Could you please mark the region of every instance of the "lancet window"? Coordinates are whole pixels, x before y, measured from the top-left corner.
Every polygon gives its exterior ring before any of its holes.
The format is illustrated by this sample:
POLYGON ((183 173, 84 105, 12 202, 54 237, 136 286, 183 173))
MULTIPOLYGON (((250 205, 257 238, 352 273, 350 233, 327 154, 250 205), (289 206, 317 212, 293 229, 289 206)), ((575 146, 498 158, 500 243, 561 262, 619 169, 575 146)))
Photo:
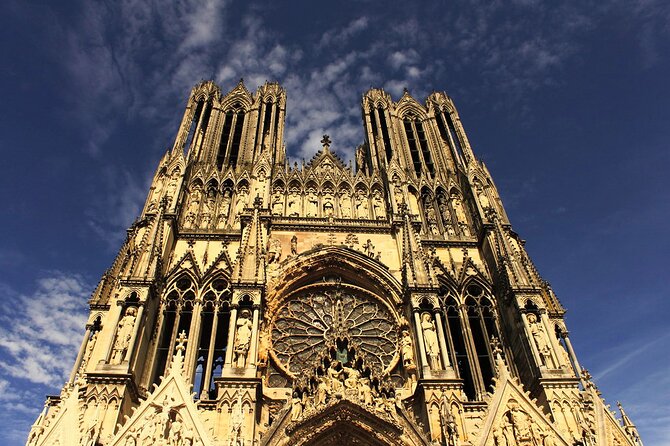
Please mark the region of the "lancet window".
POLYGON ((392 157, 392 150, 389 133, 388 126, 386 119, 386 111, 380 104, 376 107, 371 106, 369 112, 369 117, 372 130, 373 140, 369 143, 374 146, 378 155, 381 156, 382 151, 385 155, 385 158, 388 163, 392 157))
POLYGON ((173 355, 179 334, 184 332, 189 342, 187 348, 184 365, 194 384, 194 391, 200 398, 207 399, 213 396, 215 377, 220 376, 223 367, 229 329, 230 311, 230 289, 226 280, 220 277, 210 282, 201 292, 202 300, 197 301, 198 290, 192 278, 185 274, 170 284, 161 303, 162 309, 161 325, 154 366, 153 382, 157 383, 166 370, 167 363, 173 355))
POLYGON ((434 166, 422 122, 413 116, 407 116, 403 121, 405 131, 412 161, 417 176, 421 176, 422 166, 425 166, 431 176, 435 174, 434 166))
POLYGON ((463 381, 464 391, 469 400, 481 400, 485 392, 489 390, 494 374, 494 359, 492 354, 491 343, 492 338, 498 338, 498 332, 495 313, 491 298, 487 296, 483 288, 476 284, 471 284, 466 287, 464 294, 464 305, 460 306, 454 296, 449 293, 445 293, 442 298, 442 304, 445 315, 444 321, 452 362, 455 366, 458 375, 463 381))
POLYGON ((225 112, 224 121, 217 158, 217 167, 221 170, 224 165, 235 167, 238 159, 246 115, 246 111, 242 107, 242 105, 237 101, 230 109, 225 112))
POLYGON ((444 109, 437 114, 437 119, 438 129, 443 140, 448 144, 454 158, 463 162, 463 151, 459 137, 452 118, 448 110, 444 109))

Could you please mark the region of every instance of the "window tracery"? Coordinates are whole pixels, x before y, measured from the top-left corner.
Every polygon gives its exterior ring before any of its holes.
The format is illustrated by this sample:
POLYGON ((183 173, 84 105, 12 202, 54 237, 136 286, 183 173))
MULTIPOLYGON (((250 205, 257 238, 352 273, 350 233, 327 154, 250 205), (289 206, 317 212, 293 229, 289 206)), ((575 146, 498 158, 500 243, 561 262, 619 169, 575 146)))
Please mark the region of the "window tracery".
POLYGON ((292 298, 279 309, 272 328, 272 338, 273 352, 283 368, 291 374, 298 375, 318 361, 318 355, 327 347, 336 345, 337 340, 346 341, 348 349, 364 360, 374 373, 379 374, 388 370, 395 363, 398 340, 398 326, 392 313, 385 305, 378 301, 348 290, 324 289, 306 292, 292 298))

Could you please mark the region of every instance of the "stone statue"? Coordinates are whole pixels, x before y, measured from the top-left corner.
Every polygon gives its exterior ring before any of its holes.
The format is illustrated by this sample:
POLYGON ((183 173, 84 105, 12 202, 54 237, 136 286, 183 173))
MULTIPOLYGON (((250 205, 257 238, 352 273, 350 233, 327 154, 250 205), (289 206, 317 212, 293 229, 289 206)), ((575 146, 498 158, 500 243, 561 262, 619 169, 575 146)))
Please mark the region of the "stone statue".
POLYGON ((360 401, 367 405, 371 405, 373 401, 372 394, 372 390, 371 385, 370 378, 366 377, 362 377, 360 381, 359 392, 359 397, 360 401))
POLYGON ((361 172, 365 173, 365 158, 364 147, 363 145, 359 145, 357 149, 355 154, 357 171, 361 171, 361 172))
POLYGON ((441 369, 439 358, 439 345, 435 327, 430 313, 426 312, 422 314, 421 327, 423 331, 424 343, 431 368, 437 370, 441 369))
POLYGON ((541 324, 538 320, 536 315, 530 312, 527 317, 532 337, 536 345, 543 364, 549 368, 553 367, 553 362, 551 356, 551 352, 545 333, 541 324))
POLYGON ((401 342, 400 340, 401 345, 400 349, 403 362, 403 366, 407 369, 412 369, 416 367, 414 356, 413 345, 412 341, 411 336, 408 330, 403 330, 402 333, 401 342))
POLYGON ((374 215, 376 219, 384 219, 385 217, 384 205, 381 197, 381 193, 378 190, 373 193, 373 207, 374 215))
POLYGON ((331 392, 336 393, 341 393, 344 387, 343 380, 343 370, 337 370, 337 366, 341 363, 335 359, 330 365, 326 372, 329 381, 329 385, 331 392))
POLYGON ((253 327, 250 317, 251 315, 249 311, 245 309, 241 312, 236 324, 237 327, 233 352, 234 356, 233 361, 236 367, 240 368, 245 366, 247 359, 247 355, 249 351, 253 327))
POLYGON ((344 367, 344 372, 348 375, 344 380, 344 387, 347 389, 356 389, 359 383, 360 377, 360 373, 357 369, 348 367, 344 367))
POLYGON ((318 198, 313 190, 310 190, 307 197, 306 216, 309 217, 318 217, 318 198))
POLYGON ((356 197, 356 211, 358 219, 368 219, 369 216, 368 200, 363 191, 359 191, 356 197))
POLYGON ((492 208, 489 200, 485 192, 481 186, 477 188, 477 191, 480 204, 483 210, 491 209, 492 208))
POLYGON ((208 198, 203 204, 202 211, 201 215, 200 228, 205 229, 209 227, 211 223, 212 217, 212 213, 214 209, 215 203, 214 198, 208 198))
POLYGON ((298 245, 298 239, 296 235, 293 235, 290 242, 291 254, 293 256, 297 255, 298 253, 298 248, 297 243, 298 245))
POLYGON ((322 405, 326 403, 326 399, 330 392, 330 387, 325 376, 317 376, 316 405, 322 405))
POLYGON ((237 199, 235 207, 235 213, 237 219, 242 212, 243 212, 247 205, 248 197, 248 189, 245 187, 241 187, 237 194, 237 199))
POLYGON ((267 245, 267 252, 266 256, 268 265, 279 262, 281 257, 282 251, 281 243, 278 239, 274 238, 269 238, 267 245))
POLYGON ((288 198, 287 207, 287 214, 292 217, 296 217, 300 215, 300 196, 298 193, 298 189, 292 189, 288 198))
POLYGON ((303 411, 304 406, 302 399, 297 391, 294 391, 293 393, 291 405, 291 420, 296 421, 301 418, 303 411))
POLYGON ((365 252, 369 257, 374 258, 375 254, 374 253, 374 248, 375 248, 370 239, 367 239, 367 241, 365 245, 363 247, 365 251, 365 252))
POLYGON ((341 193, 339 202, 340 208, 340 213, 342 218, 351 218, 351 199, 348 193, 341 193))
POLYGON ((128 307, 123 317, 120 321, 117 330, 116 338, 113 346, 112 357, 110 361, 111 364, 120 364, 125 360, 130 342, 133 334, 137 310, 133 307, 128 307))
POLYGON ((273 197, 272 202, 272 214, 275 215, 282 215, 283 213, 283 203, 284 199, 283 195, 281 191, 277 191, 273 197))

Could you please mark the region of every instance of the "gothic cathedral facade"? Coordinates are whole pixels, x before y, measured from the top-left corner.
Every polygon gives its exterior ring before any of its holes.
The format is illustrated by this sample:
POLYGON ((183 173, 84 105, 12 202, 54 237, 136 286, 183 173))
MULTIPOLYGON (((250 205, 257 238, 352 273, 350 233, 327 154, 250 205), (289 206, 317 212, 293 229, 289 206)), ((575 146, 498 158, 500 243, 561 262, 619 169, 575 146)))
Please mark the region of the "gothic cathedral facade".
POLYGON ((173 147, 160 161, 141 215, 128 230, 127 239, 89 300, 90 314, 76 362, 60 396, 50 396, 29 434, 28 445, 127 446, 431 445, 490 446, 642 446, 637 430, 625 413, 612 413, 575 355, 563 318, 565 311, 548 283, 539 276, 518 235, 513 231, 488 170, 473 153, 452 100, 444 93, 432 93, 423 105, 406 93, 396 102, 382 89, 370 89, 361 100, 366 141, 355 150, 355 162, 345 163, 330 148, 330 137, 323 135, 322 148, 308 163, 290 163, 284 145, 286 93, 278 83, 266 83, 251 94, 241 81, 227 95, 209 80, 193 88, 173 147))

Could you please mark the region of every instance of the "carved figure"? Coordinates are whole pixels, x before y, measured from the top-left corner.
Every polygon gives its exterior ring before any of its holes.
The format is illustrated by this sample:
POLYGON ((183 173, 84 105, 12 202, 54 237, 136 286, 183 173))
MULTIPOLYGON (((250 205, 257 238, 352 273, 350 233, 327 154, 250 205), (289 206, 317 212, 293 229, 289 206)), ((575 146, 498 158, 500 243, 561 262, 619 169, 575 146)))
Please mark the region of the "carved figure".
POLYGON ((359 391, 359 397, 360 401, 367 405, 371 405, 373 401, 372 394, 372 390, 370 380, 371 379, 367 377, 363 377, 360 382, 359 391))
POLYGON ((341 363, 335 359, 330 365, 326 372, 328 377, 330 390, 334 393, 341 393, 344 387, 342 379, 343 377, 343 370, 337 370, 337 366, 341 363))
POLYGON ((363 191, 359 191, 356 197, 356 211, 358 219, 368 219, 369 215, 368 200, 363 191))
POLYGON ((125 360, 129 345, 133 332, 136 316, 136 310, 133 306, 126 309, 125 314, 118 324, 117 333, 113 348, 112 357, 110 363, 113 364, 119 364, 125 360))
POLYGON ((330 388, 326 377, 322 376, 317 376, 316 404, 319 405, 325 404, 327 396, 330 392, 330 388))
POLYGON ((334 208, 332 196, 328 195, 324 198, 323 211, 323 215, 327 217, 332 217, 334 214, 334 208))
POLYGON ((284 199, 283 195, 281 191, 277 191, 273 197, 272 202, 272 214, 275 215, 282 215, 283 213, 283 203, 284 199))
POLYGON ((309 217, 318 217, 318 198, 315 193, 314 190, 310 190, 307 197, 306 216, 309 217))
POLYGON ((408 330, 403 330, 401 340, 401 354, 403 362, 403 366, 407 369, 411 369, 416 367, 414 359, 413 345, 412 340, 410 334, 408 330))
POLYGON ((278 239, 270 238, 267 244, 267 263, 268 265, 279 262, 281 257, 282 251, 281 243, 278 239))
POLYGON ((296 217, 300 215, 300 196, 297 189, 293 188, 290 193, 287 203, 287 214, 292 217, 296 217))
POLYGON ((541 358, 542 363, 546 366, 551 368, 554 365, 551 357, 551 352, 545 333, 541 324, 538 320, 536 315, 530 312, 527 317, 532 337, 536 345, 541 358))
POLYGON ((290 243, 291 251, 291 255, 294 256, 298 254, 298 246, 297 248, 298 239, 296 235, 293 235, 292 239, 291 237, 291 245, 290 243))
POLYGON ((384 205, 382 199, 381 194, 378 190, 373 193, 373 207, 374 215, 376 219, 384 219, 385 217, 384 205))
POLYGON ((357 171, 361 171, 365 174, 365 158, 364 147, 363 145, 359 145, 357 149, 355 154, 357 171))
POLYGON ((423 331, 424 341, 427 356, 429 357, 429 362, 432 369, 439 370, 441 369, 439 358, 439 345, 434 323, 433 323, 431 314, 425 311, 422 315, 421 327, 423 331))
POLYGON ((356 389, 359 383, 360 377, 360 373, 357 369, 348 367, 344 367, 344 371, 347 375, 344 381, 344 387, 347 389, 356 389))
POLYGON ((368 239, 366 243, 363 247, 365 251, 365 252, 369 257, 374 258, 375 254, 374 253, 374 248, 375 248, 370 239, 368 239))
POLYGON ((210 226, 212 218, 212 214, 215 204, 214 198, 209 198, 203 203, 201 220, 200 224, 200 228, 206 229, 210 226))
POLYGON ((298 392, 293 392, 291 407, 291 421, 295 421, 301 418, 303 411, 304 406, 301 398, 298 392))
POLYGON ((236 367, 244 367, 246 363, 249 350, 253 327, 250 318, 250 312, 247 310, 242 310, 236 324, 237 327, 233 352, 234 356, 233 360, 236 367))
POLYGON ((244 186, 240 188, 237 194, 237 199, 235 207, 235 212, 236 218, 239 218, 239 214, 243 212, 248 203, 248 189, 244 186))
POLYGON ((351 199, 348 193, 342 193, 340 196, 340 213, 342 218, 351 218, 351 199))

